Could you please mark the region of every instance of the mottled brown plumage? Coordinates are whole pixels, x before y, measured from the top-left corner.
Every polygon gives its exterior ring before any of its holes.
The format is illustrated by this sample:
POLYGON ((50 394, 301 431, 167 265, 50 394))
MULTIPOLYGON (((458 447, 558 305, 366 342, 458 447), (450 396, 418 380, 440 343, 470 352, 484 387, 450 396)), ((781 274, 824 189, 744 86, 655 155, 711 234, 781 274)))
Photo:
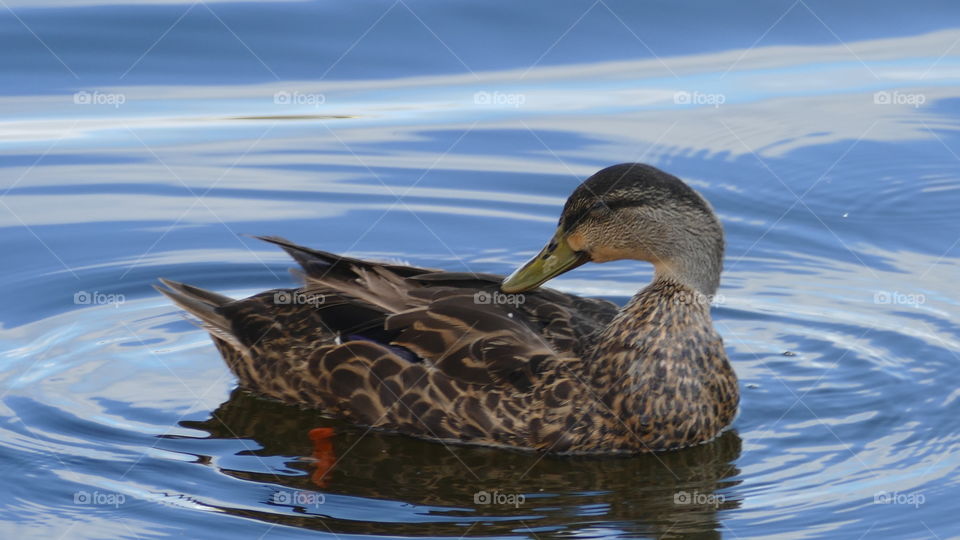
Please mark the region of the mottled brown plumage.
POLYGON ((305 248, 276 237, 262 238, 283 247, 303 268, 303 288, 268 291, 240 301, 165 279, 163 293, 201 320, 243 388, 290 403, 313 407, 355 423, 430 439, 562 453, 636 453, 680 448, 710 440, 732 421, 738 404, 738 383, 710 318, 708 297, 716 291, 723 248, 722 231, 708 204, 680 180, 646 165, 626 164, 602 170, 580 186, 567 203, 553 242, 505 282, 501 276, 443 272, 359 260, 305 248), (656 279, 619 310, 611 303, 533 286, 589 260, 601 261, 630 257, 655 263, 656 279))

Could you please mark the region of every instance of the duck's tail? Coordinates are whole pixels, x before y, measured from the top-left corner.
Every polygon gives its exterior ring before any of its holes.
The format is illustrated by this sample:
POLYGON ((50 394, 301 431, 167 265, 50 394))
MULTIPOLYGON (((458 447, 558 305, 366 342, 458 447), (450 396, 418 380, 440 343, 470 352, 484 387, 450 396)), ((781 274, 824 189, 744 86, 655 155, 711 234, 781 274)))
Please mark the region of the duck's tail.
POLYGON ((218 310, 223 306, 236 300, 226 296, 185 284, 166 279, 160 277, 159 281, 165 286, 154 286, 155 289, 166 296, 183 309, 200 319, 207 330, 215 336, 239 348, 243 348, 231 331, 231 322, 218 310))

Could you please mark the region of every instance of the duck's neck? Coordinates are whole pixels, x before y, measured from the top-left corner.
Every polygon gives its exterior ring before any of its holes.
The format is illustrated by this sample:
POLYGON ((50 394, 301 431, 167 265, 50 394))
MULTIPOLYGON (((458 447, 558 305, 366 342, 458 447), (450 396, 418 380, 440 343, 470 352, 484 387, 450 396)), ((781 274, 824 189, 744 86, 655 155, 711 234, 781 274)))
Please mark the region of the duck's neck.
POLYGON ((719 286, 723 263, 724 243, 722 235, 690 234, 683 237, 683 241, 677 241, 681 245, 679 249, 675 249, 671 257, 657 257, 652 260, 655 270, 654 285, 658 282, 678 282, 708 297, 713 297, 719 286))

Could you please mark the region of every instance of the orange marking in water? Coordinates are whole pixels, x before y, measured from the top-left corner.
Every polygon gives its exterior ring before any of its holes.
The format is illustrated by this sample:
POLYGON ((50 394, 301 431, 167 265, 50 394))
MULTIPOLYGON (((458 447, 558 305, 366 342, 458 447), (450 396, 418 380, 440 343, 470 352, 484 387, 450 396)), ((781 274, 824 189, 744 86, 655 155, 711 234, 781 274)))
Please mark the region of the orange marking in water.
POLYGON ((334 428, 315 428, 309 431, 308 435, 311 440, 315 442, 319 440, 333 437, 335 432, 334 428))
POLYGON ((309 431, 308 436, 313 443, 314 447, 312 456, 316 461, 313 462, 314 471, 311 475, 311 481, 316 485, 322 488, 327 486, 327 475, 332 469, 336 461, 336 457, 333 445, 334 428, 316 428, 309 431))

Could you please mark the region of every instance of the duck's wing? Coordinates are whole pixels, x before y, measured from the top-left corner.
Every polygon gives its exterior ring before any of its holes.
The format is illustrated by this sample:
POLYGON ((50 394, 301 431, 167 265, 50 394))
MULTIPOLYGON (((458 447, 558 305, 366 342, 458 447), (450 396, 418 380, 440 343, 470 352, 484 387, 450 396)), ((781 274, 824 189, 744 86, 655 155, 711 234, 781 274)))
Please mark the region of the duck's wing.
POLYGON ((598 331, 607 325, 618 312, 617 305, 606 300, 580 297, 548 288, 539 288, 533 291, 517 294, 501 293, 499 287, 505 277, 499 275, 456 272, 434 272, 415 275, 409 279, 423 286, 410 293, 414 296, 434 301, 455 295, 472 295, 475 307, 487 305, 490 311, 506 315, 525 325, 535 332, 541 341, 546 342, 557 352, 578 357, 584 356, 593 344, 598 331))
POLYGON ((276 236, 260 236, 256 238, 281 246, 301 267, 303 272, 300 276, 304 281, 303 293, 332 294, 339 297, 348 297, 389 312, 398 312, 410 307, 408 293, 410 286, 406 279, 435 271, 411 266, 372 262, 305 247, 276 236))
POLYGON ((461 300, 439 304, 433 308, 455 313, 485 312, 513 318, 515 322, 523 323, 559 353, 580 356, 591 346, 597 331, 607 325, 619 310, 616 304, 605 300, 581 297, 546 288, 520 294, 503 294, 498 287, 505 277, 492 274, 460 272, 445 272, 416 267, 371 262, 304 247, 278 237, 258 237, 263 240, 280 245, 302 266, 305 285, 302 290, 306 294, 348 297, 393 314, 421 308, 420 314, 430 313, 430 304, 453 297, 468 296, 468 301, 461 300))

